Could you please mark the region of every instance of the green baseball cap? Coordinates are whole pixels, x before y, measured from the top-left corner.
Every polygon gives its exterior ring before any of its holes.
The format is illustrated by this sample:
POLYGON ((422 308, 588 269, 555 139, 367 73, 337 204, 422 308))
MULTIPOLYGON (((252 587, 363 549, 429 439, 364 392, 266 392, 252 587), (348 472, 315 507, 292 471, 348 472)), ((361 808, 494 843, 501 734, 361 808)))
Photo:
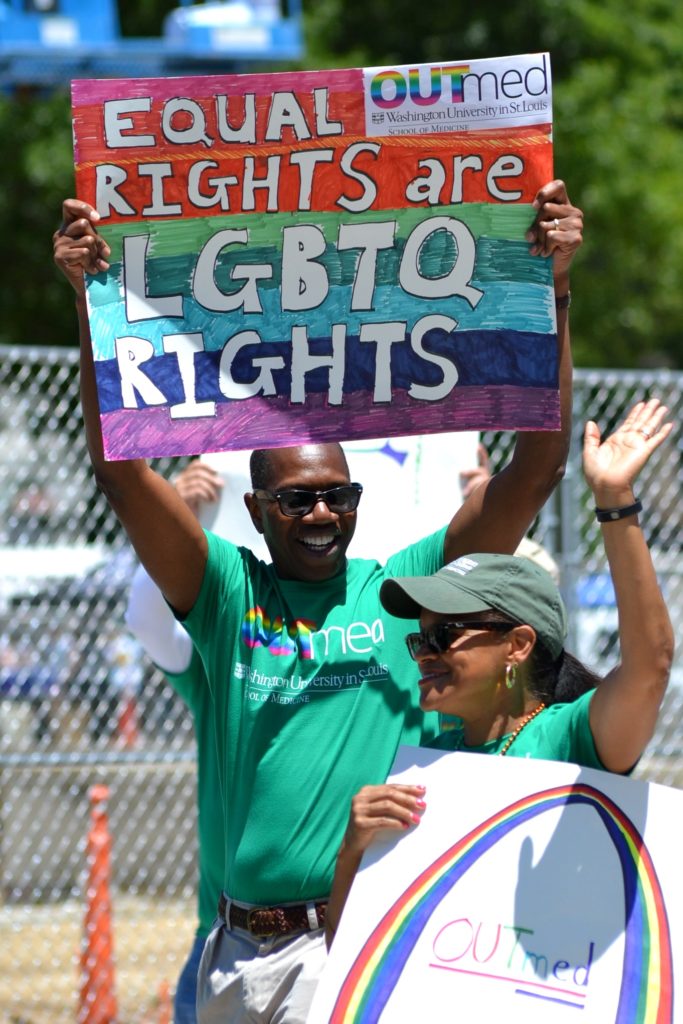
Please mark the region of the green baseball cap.
POLYGON ((486 553, 474 553, 457 559, 430 576, 397 578, 385 580, 380 591, 380 600, 385 610, 400 618, 418 618, 422 609, 438 613, 460 615, 495 609, 518 623, 530 625, 553 657, 557 658, 563 649, 567 631, 565 607, 556 585, 548 572, 526 557, 486 553))

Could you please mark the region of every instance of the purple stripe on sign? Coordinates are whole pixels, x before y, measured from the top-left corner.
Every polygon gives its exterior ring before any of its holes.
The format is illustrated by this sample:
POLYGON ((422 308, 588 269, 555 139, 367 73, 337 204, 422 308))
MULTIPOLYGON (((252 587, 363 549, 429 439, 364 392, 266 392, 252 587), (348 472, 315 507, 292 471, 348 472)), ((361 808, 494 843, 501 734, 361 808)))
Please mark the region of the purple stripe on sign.
POLYGON ((521 989, 515 989, 515 994, 527 996, 532 998, 541 999, 545 1001, 557 1003, 581 1010, 585 1009, 585 1005, 578 1004, 569 1000, 548 996, 541 993, 536 993, 521 989))
POLYGON ((171 420, 167 408, 125 409, 101 416, 106 458, 113 461, 133 458, 200 454, 215 451, 289 446, 298 444, 475 429, 558 430, 560 426, 559 393, 553 389, 516 386, 471 386, 463 389, 456 388, 445 398, 432 404, 414 401, 404 392, 393 392, 391 404, 369 406, 367 394, 358 393, 346 396, 343 407, 330 407, 324 395, 308 395, 304 405, 292 405, 288 398, 252 399, 217 406, 215 417, 171 420))

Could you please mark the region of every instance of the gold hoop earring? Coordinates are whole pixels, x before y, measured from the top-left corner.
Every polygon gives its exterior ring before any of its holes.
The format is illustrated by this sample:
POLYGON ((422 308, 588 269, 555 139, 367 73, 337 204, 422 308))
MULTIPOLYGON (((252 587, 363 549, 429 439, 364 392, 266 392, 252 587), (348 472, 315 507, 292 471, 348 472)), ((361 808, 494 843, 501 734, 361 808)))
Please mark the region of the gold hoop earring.
POLYGON ((510 690, 514 688, 516 682, 517 668, 516 664, 512 663, 505 666, 505 679, 506 687, 510 690))

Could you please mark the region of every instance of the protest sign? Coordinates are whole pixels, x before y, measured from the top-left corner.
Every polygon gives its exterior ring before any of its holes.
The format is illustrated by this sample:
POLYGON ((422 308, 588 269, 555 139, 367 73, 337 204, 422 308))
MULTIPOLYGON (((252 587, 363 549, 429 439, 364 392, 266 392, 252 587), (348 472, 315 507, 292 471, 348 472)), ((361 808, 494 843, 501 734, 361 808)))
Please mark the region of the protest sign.
POLYGON ((316 441, 487 428, 553 429, 559 426, 555 313, 550 260, 530 256, 524 236, 535 216, 531 205, 539 187, 552 178, 551 79, 547 53, 466 63, 258 75, 73 82, 72 88, 77 194, 98 208, 102 233, 112 249, 111 270, 88 280, 87 293, 106 458, 203 452, 316 441))
POLYGON ((412 1019, 430 1022, 506 1020, 507 1024, 554 1024, 579 1019, 586 1024, 681 1024, 683 1010, 673 991, 682 974, 683 926, 677 844, 671 841, 671 822, 678 822, 683 811, 682 792, 556 762, 400 748, 392 780, 425 785, 427 807, 419 827, 399 836, 385 831, 367 852, 347 903, 312 1009, 308 1024, 401 1024, 412 1019))

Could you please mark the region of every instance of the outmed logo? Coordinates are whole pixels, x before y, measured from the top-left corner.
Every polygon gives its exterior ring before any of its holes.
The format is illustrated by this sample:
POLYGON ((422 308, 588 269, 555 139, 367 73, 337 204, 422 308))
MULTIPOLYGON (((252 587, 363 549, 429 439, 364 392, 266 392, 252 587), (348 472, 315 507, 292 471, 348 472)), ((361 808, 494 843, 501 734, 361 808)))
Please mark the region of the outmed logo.
POLYGON ((406 69, 383 69, 372 78, 369 89, 370 97, 375 106, 385 110, 400 107, 406 100, 418 106, 429 106, 440 102, 449 103, 477 103, 485 100, 516 99, 526 96, 536 97, 549 94, 549 71, 546 54, 542 54, 538 65, 516 67, 508 66, 503 70, 487 70, 480 73, 471 70, 472 64, 463 64, 439 66, 425 66, 406 69))
POLYGON ((392 109, 402 105, 408 95, 416 105, 427 106, 437 102, 443 98, 455 102, 463 102, 462 87, 463 76, 469 72, 470 65, 457 65, 445 67, 424 67, 420 76, 420 68, 411 68, 406 75, 398 69, 384 70, 373 77, 370 86, 370 96, 375 105, 383 109, 392 109), (444 98, 444 89, 448 90, 444 98))

